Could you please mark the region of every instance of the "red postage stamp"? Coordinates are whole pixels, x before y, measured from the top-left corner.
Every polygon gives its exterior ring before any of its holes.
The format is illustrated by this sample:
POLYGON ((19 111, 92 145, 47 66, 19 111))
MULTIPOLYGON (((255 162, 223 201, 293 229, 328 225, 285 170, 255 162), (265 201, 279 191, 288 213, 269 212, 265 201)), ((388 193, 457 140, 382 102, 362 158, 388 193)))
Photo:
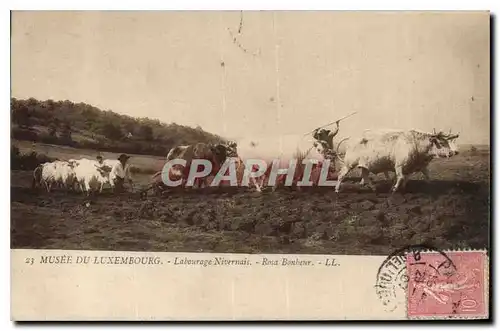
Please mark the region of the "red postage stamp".
POLYGON ((488 288, 486 273, 487 259, 486 252, 480 251, 455 251, 453 252, 422 252, 407 255, 408 295, 407 313, 409 318, 430 318, 437 317, 460 318, 479 318, 488 316, 487 292, 488 288))

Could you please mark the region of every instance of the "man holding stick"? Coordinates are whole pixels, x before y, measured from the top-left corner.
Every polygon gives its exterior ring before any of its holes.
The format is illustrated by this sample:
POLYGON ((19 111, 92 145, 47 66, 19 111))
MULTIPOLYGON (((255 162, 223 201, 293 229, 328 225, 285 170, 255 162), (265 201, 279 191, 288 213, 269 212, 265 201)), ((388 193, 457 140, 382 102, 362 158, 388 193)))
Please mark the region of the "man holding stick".
POLYGON ((334 149, 333 142, 334 137, 338 134, 339 128, 339 122, 355 114, 356 112, 350 114, 339 119, 334 122, 328 124, 316 129, 312 132, 313 134, 313 138, 317 141, 313 144, 316 148, 319 143, 322 147, 321 153, 327 158, 331 158, 335 157, 335 153, 334 149), (325 126, 332 125, 330 124, 335 124, 335 128, 332 130, 324 129, 325 126))
POLYGON ((339 120, 334 123, 336 126, 333 131, 331 130, 326 129, 322 128, 315 129, 313 133, 313 138, 317 140, 322 146, 324 150, 333 150, 333 138, 338 134, 339 128, 339 120))

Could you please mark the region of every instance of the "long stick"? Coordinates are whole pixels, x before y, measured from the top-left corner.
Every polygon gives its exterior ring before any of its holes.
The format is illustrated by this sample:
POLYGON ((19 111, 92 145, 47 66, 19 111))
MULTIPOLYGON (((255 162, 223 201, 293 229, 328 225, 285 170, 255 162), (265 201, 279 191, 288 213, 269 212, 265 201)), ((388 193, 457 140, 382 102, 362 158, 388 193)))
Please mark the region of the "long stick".
POLYGON ((356 111, 352 113, 343 117, 342 118, 337 120, 324 125, 317 128, 308 132, 305 134, 303 135, 305 136, 313 132, 318 129, 331 125, 339 121, 341 121, 357 113, 357 111, 356 111))

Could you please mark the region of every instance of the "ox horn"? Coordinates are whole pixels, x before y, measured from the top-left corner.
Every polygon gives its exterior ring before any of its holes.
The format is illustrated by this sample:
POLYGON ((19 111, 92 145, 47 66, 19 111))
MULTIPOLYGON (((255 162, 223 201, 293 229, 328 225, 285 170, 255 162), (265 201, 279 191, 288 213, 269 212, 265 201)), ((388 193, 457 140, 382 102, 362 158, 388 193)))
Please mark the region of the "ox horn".
POLYGON ((451 129, 450 129, 448 134, 444 135, 447 140, 455 139, 458 138, 459 134, 453 134, 451 129))

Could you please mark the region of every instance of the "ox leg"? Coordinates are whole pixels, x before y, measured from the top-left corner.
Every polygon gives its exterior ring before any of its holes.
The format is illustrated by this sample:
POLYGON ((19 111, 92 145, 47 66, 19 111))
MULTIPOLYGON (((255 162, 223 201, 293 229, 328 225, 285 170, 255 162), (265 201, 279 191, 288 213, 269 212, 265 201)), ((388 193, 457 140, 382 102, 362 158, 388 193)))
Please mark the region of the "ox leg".
POLYGON ((371 180, 369 176, 369 172, 367 176, 368 180, 365 180, 365 176, 363 174, 363 169, 362 171, 362 177, 359 183, 359 185, 364 186, 365 184, 370 182, 371 180))
MULTIPOLYGON (((402 189, 405 189, 410 178, 410 176, 408 175, 406 176, 405 176, 403 181, 401 185, 402 189)), ((421 170, 421 171, 424 177, 426 182, 429 182, 429 177, 428 170, 426 169, 421 170)))
POLYGON ((341 183, 345 176, 349 173, 351 169, 346 166, 343 166, 340 171, 338 175, 336 187, 335 185, 335 192, 338 193, 340 188, 341 183))
POLYGON ((285 180, 284 176, 279 176, 279 174, 272 188, 272 192, 274 192, 280 187, 284 187, 285 181, 285 180))
MULTIPOLYGON (((281 179, 279 175, 278 175, 273 186, 271 187, 271 191, 274 192, 277 190, 278 186, 280 186, 280 179, 281 179)), ((269 182, 268 185, 269 187, 269 182)))
POLYGON ((429 182, 430 180, 429 171, 427 167, 426 167, 421 170, 421 171, 424 177, 425 181, 429 182))
POLYGON ((261 192, 261 186, 256 179, 252 177, 251 180, 252 182, 253 180, 253 184, 255 187, 257 192, 261 192))
POLYGON ((406 175, 401 183, 400 187, 404 190, 405 189, 407 184, 409 180, 409 177, 407 176, 406 175))
POLYGON ((86 195, 89 196, 90 196, 91 192, 91 187, 89 182, 85 181, 84 185, 85 184, 86 195))
POLYGON ((402 166, 397 166, 395 170, 396 172, 397 181, 396 182, 392 189, 392 191, 393 193, 397 191, 401 185, 406 179, 406 177, 403 173, 403 171, 402 166))
POLYGON ((388 171, 385 171, 384 174, 386 181, 387 181, 391 183, 395 182, 393 181, 395 180, 391 179, 391 176, 390 176, 388 171))
POLYGON ((388 171, 384 171, 384 175, 386 180, 388 181, 392 180, 391 179, 389 175, 389 172, 388 171))
POLYGON ((253 186, 252 185, 254 186, 257 192, 261 192, 262 184, 263 183, 259 183, 260 179, 261 178, 249 177, 249 184, 248 186, 249 188, 253 186))
POLYGON ((249 179, 249 183, 248 188, 253 187, 255 187, 256 191, 259 192, 261 191, 260 187, 257 182, 257 181, 254 177, 250 177, 249 179))
POLYGON ((116 194, 117 192, 117 188, 114 182, 114 178, 111 182, 110 180, 110 187, 113 194, 116 194))
POLYGON ((263 179, 259 182, 257 181, 255 182, 256 186, 256 190, 259 192, 263 191, 262 190, 262 188, 264 184, 264 178, 261 178, 263 179))
POLYGON ((85 193, 85 188, 83 184, 79 183, 77 183, 77 185, 79 192, 84 193, 85 193))
POLYGON ((362 181, 367 183, 366 184, 374 191, 376 191, 376 189, 371 180, 369 174, 369 170, 365 168, 361 168, 362 172, 362 181))
POLYGON ((262 177, 258 179, 255 182, 257 186, 258 184, 258 191, 261 192, 263 187, 265 186, 265 182, 266 178, 267 177, 263 176, 262 177))

